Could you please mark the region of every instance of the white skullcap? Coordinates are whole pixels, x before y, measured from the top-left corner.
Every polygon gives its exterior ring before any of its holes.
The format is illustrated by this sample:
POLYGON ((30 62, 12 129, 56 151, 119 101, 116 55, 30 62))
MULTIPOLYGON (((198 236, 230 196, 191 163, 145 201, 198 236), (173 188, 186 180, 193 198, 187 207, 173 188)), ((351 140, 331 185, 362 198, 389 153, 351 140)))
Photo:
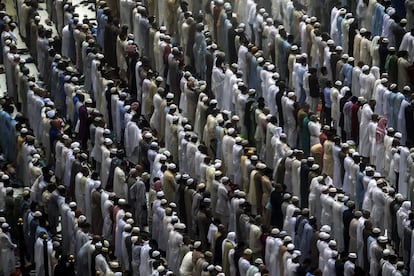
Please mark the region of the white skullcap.
POLYGON ((193 245, 194 248, 197 249, 201 246, 201 241, 195 241, 193 245))
POLYGON ((379 236, 377 239, 378 242, 383 243, 387 243, 388 242, 388 238, 385 236, 379 236))
POLYGON ((264 163, 260 162, 259 161, 256 165, 256 168, 259 169, 265 169, 266 167, 266 165, 264 163))
POLYGON ((330 247, 336 247, 337 246, 337 242, 335 240, 331 240, 331 242, 330 240, 328 244, 329 246, 330 247))
POLYGON ((34 217, 42 217, 42 213, 40 211, 36 211, 34 214, 34 217))
POLYGON ((46 111, 48 112, 46 113, 48 118, 52 118, 56 115, 56 111, 54 110, 48 110, 50 111, 46 111))
POLYGON ((355 253, 349 253, 348 256, 350 259, 356 259, 357 258, 357 254, 355 253))
POLYGON ((331 227, 328 225, 323 225, 320 230, 322 232, 330 233, 331 231, 331 227))
POLYGON ((402 138, 402 134, 400 132, 396 132, 394 135, 394 138, 401 139, 402 138))
POLYGON ((313 164, 311 168, 311 170, 315 171, 316 170, 317 170, 321 167, 317 164, 313 164))
POLYGON ((80 143, 78 142, 73 142, 71 145, 72 150, 73 149, 78 148, 80 147, 80 143))

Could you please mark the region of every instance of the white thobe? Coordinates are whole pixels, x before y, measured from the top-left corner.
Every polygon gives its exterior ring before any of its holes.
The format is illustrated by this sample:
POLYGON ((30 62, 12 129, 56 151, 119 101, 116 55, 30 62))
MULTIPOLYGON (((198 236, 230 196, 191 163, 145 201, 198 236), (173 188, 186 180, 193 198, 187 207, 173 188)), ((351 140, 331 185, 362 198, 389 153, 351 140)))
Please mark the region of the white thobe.
POLYGON ((365 104, 362 108, 360 123, 359 140, 359 144, 360 146, 359 151, 362 157, 369 157, 370 155, 371 147, 367 147, 366 145, 369 145, 368 126, 372 116, 373 112, 369 104, 365 104))

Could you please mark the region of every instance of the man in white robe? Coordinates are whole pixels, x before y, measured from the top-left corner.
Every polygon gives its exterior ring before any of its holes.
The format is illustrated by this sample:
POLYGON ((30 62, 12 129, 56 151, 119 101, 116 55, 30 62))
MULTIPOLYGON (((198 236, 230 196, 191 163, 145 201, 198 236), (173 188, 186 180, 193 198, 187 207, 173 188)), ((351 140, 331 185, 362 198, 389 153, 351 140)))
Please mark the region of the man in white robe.
POLYGON ((312 115, 309 122, 308 127, 310 135, 310 147, 320 143, 320 139, 319 137, 321 133, 320 130, 321 130, 321 126, 320 123, 319 123, 316 115, 312 115))
POLYGON ((182 234, 186 227, 183 223, 176 223, 174 226, 174 230, 169 233, 168 243, 169 253, 169 258, 167 258, 168 263, 172 265, 169 266, 172 271, 178 275, 181 262, 179 261, 180 257, 180 253, 179 255, 180 250, 183 245, 183 234, 182 234))
POLYGON ((118 260, 122 260, 122 255, 123 257, 122 250, 122 234, 126 225, 128 224, 127 221, 133 215, 130 213, 126 213, 121 209, 119 212, 118 210, 117 217, 119 219, 114 221, 115 227, 115 240, 114 238, 115 244, 115 249, 114 253, 118 260))
POLYGON ((356 63, 355 61, 355 65, 352 70, 352 84, 351 89, 353 93, 354 96, 358 97, 361 95, 360 92, 360 87, 361 89, 360 82, 360 76, 362 73, 362 69, 363 63, 356 63))
POLYGON ((102 193, 101 196, 102 202, 101 200, 102 206, 102 215, 104 222, 103 224, 102 235, 105 239, 110 240, 112 239, 112 228, 113 230, 112 223, 112 208, 114 207, 113 196, 111 197, 113 198, 109 198, 107 193, 102 193))
POLYGON ((11 237, 9 231, 9 224, 5 222, 1 225, 0 240, 0 261, 1 265, 0 272, 1 272, 5 275, 11 275, 15 272, 16 268, 15 252, 14 251, 17 247, 17 245, 12 242, 11 237))
POLYGON ((128 189, 126 181, 126 176, 125 171, 127 167, 127 162, 123 161, 120 165, 115 168, 114 175, 114 179, 113 188, 114 192, 119 198, 123 198, 127 199, 128 189))
POLYGON ((282 105, 284 116, 283 115, 284 121, 285 119, 284 125, 286 129, 285 131, 288 139, 288 145, 291 147, 295 147, 296 145, 297 132, 295 114, 295 105, 296 97, 294 92, 289 92, 286 98, 282 98, 282 105))
POLYGON ((270 235, 266 238, 265 253, 265 263, 267 264, 270 275, 275 275, 279 270, 277 259, 278 259, 279 248, 283 243, 279 236, 280 231, 276 228, 275 228, 271 230, 271 235, 270 235))
POLYGON ((382 78, 379 85, 377 85, 373 93, 373 98, 376 100, 375 113, 379 115, 379 116, 383 116, 384 115, 383 108, 383 96, 388 86, 388 79, 386 78, 382 78))
POLYGON ((35 254, 36 274, 34 275, 43 275, 45 274, 45 270, 49 270, 49 275, 53 275, 52 272, 51 256, 52 252, 52 243, 53 242, 45 240, 47 239, 46 233, 43 232, 36 240, 35 246, 34 249, 35 254), (45 253, 48 258, 47 262, 48 266, 49 267, 45 267, 45 261, 44 259, 45 253), (44 246, 44 242, 46 242, 46 248, 47 252, 43 252, 45 250, 44 246))
POLYGON ((406 118, 405 113, 406 109, 410 104, 410 99, 406 96, 411 92, 411 88, 409 86, 405 86, 403 89, 404 98, 401 103, 400 106, 398 114, 397 129, 401 134, 402 136, 401 141, 400 141, 402 145, 406 145, 407 135, 406 118))
POLYGON ((243 72, 243 77, 242 75, 243 82, 247 84, 248 83, 247 80, 248 75, 247 72, 248 72, 247 68, 248 66, 247 61, 247 57, 248 49, 245 44, 245 41, 241 41, 241 43, 240 47, 238 51, 238 69, 243 72))
POLYGON ((80 144, 77 142, 75 142, 71 144, 70 148, 66 153, 64 165, 63 183, 65 187, 69 188, 70 184, 71 172, 72 165, 74 160, 75 160, 75 155, 80 152, 80 148, 79 150, 80 144))
POLYGON ((233 163, 232 165, 234 173, 234 179, 235 183, 241 183, 241 157, 243 152, 242 139, 241 137, 236 137, 235 140, 235 144, 233 145, 232 154, 232 158, 231 158, 233 163))
POLYGON ((231 179, 235 178, 234 177, 233 161, 231 157, 232 157, 232 150, 235 143, 235 138, 236 132, 234 128, 231 128, 227 130, 227 135, 226 133, 223 137, 222 144, 222 154, 225 167, 227 176, 231 179))
POLYGON ((130 122, 128 122, 125 128, 125 149, 127 158, 132 164, 136 164, 138 163, 138 159, 139 145, 142 139, 141 131, 138 126, 138 119, 139 121, 138 115, 133 115, 133 116, 130 122))
POLYGON ((224 102, 218 99, 222 99, 226 98, 224 93, 228 93, 228 91, 225 91, 224 88, 226 75, 225 74, 225 70, 222 58, 218 57, 215 65, 212 72, 212 85, 211 89, 215 98, 215 99, 219 100, 218 103, 218 108, 222 109, 224 108, 223 103, 224 102))
POLYGON ((359 152, 363 158, 369 159, 371 151, 371 147, 368 147, 369 144, 368 126, 373 114, 373 112, 376 103, 375 100, 370 100, 369 103, 364 104, 361 110, 360 124, 359 137, 359 152))
POLYGON ((354 275, 355 265, 355 264, 357 257, 356 253, 352 252, 348 254, 348 259, 344 264, 344 276, 350 276, 354 275))
POLYGON ((360 61, 369 66, 371 66, 372 60, 371 51, 371 42, 369 39, 371 34, 368 30, 367 32, 361 33, 362 37, 360 44, 360 61))
POLYGON ((408 32, 404 35, 400 46, 399 51, 407 51, 408 53, 408 63, 412 64, 412 63, 414 60, 414 53, 413 55, 414 49, 414 28, 409 32, 408 32))

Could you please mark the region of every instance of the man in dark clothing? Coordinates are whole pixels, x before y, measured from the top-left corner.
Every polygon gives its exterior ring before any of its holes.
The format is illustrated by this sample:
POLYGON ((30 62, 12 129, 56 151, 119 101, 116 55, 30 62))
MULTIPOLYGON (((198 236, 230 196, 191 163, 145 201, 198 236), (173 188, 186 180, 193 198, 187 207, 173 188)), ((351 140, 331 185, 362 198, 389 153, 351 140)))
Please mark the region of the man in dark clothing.
POLYGON ((272 192, 270 196, 270 200, 272 208, 271 217, 271 226, 280 229, 284 228, 283 227, 283 216, 281 207, 283 202, 283 189, 281 185, 276 183, 274 191, 272 192))
POLYGON ((308 78, 309 86, 309 92, 311 99, 311 109, 313 112, 317 112, 316 107, 317 109, 317 104, 319 103, 320 95, 320 87, 318 78, 317 73, 317 69, 315 68, 309 68, 309 74, 310 74, 308 78))
POLYGON ((343 229, 344 243, 345 249, 344 253, 347 254, 348 254, 349 248, 349 240, 350 242, 349 230, 350 224, 354 216, 355 204, 353 201, 348 201, 346 204, 348 208, 348 209, 343 212, 343 223, 344 227, 343 229))
POLYGON ((405 119, 407 136, 406 141, 406 145, 409 149, 410 148, 414 145, 414 128, 412 127, 414 124, 414 108, 413 110, 414 104, 414 100, 412 101, 411 101, 410 105, 406 107, 405 112, 405 119))

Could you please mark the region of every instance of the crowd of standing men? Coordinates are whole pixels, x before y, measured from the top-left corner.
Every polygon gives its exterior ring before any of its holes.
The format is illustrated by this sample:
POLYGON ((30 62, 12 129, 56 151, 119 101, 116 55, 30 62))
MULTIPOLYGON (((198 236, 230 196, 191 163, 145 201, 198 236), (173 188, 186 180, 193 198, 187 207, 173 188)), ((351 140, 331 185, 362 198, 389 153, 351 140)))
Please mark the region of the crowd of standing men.
POLYGON ((194 0, 144 1, 118 0, 73 2, 65 0, 16 0, 14 5, 18 20, 14 21, 4 3, 0 0, 1 60, 5 72, 7 91, 0 101, 0 147, 0 275, 15 275, 17 258, 23 276, 32 270, 38 275, 235 275, 246 276, 269 275, 414 275, 414 213, 410 205, 414 197, 414 33, 414 1, 388 0, 351 1, 229 0, 200 1, 194 0))

